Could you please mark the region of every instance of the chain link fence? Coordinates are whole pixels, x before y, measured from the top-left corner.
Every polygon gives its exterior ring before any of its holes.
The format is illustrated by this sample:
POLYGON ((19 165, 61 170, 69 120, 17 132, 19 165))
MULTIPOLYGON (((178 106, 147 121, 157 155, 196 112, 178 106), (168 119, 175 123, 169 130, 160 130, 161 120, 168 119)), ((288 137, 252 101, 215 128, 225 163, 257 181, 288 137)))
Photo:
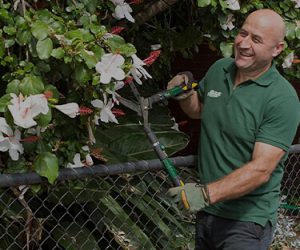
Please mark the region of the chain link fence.
MULTIPOLYGON (((56 185, 48 185, 44 179, 34 173, 18 174, 6 174, 0 175, 0 208, 1 214, 0 221, 0 249, 6 250, 25 249, 82 249, 86 250, 103 249, 194 249, 194 218, 187 214, 182 214, 172 206, 164 194, 171 184, 159 160, 137 162, 112 165, 98 165, 91 168, 61 169, 56 185)), ((286 164, 286 169, 282 187, 282 205, 279 211, 280 216, 279 225, 272 249, 299 249, 297 244, 297 224, 299 229, 299 202, 300 184, 299 179, 300 149, 293 147, 286 164), (287 246, 291 248, 282 248, 287 246)), ((194 167, 197 159, 193 156, 171 158, 171 160, 178 169, 182 178, 187 182, 197 181, 194 176, 198 176, 194 167)))

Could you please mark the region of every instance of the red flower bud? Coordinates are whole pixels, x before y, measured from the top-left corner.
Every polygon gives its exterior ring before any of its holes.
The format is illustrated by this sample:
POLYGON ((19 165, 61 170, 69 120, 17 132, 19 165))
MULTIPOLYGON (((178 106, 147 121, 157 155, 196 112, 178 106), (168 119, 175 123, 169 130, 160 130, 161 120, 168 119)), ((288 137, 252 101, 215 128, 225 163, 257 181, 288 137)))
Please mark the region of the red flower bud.
POLYGON ((150 66, 155 60, 156 62, 156 60, 159 56, 161 52, 161 50, 155 50, 157 51, 153 51, 149 54, 151 55, 142 61, 148 66, 150 66))
POLYGON ((41 139, 39 138, 41 137, 35 136, 31 136, 24 138, 19 141, 26 142, 35 142, 41 139))
POLYGON ((53 92, 49 90, 48 90, 44 92, 45 97, 48 99, 53 97, 53 92))
POLYGON ((92 113, 93 111, 93 110, 87 107, 80 107, 79 111, 80 115, 87 115, 92 113))
POLYGON ((115 108, 114 108, 111 110, 113 114, 117 117, 124 116, 125 114, 125 112, 123 110, 115 108))
POLYGON ((125 28, 126 27, 118 26, 114 26, 113 28, 112 26, 110 33, 113 34, 118 34, 124 30, 125 28))

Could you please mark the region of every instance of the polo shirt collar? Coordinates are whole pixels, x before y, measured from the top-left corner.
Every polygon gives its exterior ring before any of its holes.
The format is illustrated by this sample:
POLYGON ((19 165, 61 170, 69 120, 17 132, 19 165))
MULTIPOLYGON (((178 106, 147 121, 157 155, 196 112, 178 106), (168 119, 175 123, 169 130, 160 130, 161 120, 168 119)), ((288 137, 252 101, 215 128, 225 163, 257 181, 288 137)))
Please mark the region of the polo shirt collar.
MULTIPOLYGON (((271 67, 258 78, 256 80, 252 80, 252 82, 262 86, 267 86, 271 84, 275 79, 277 74, 276 64, 273 60, 271 67)), ((233 62, 223 68, 225 72, 231 74, 229 75, 234 76, 237 68, 236 67, 234 60, 233 61, 233 62)))

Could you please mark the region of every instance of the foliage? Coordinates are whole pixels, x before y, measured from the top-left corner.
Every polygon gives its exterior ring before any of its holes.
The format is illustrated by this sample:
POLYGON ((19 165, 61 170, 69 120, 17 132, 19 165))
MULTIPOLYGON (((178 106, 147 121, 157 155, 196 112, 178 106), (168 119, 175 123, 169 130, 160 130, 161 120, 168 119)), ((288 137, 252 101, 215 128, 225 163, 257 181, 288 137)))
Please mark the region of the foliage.
MULTIPOLYGON (((0 1, 0 68, 2 75, 1 79, 0 100, 1 121, 0 126, 0 142, 1 160, 7 166, 2 166, 4 172, 15 172, 34 171, 47 178, 50 183, 54 182, 58 174, 59 167, 70 167, 91 166, 95 159, 117 161, 118 157, 105 156, 106 149, 98 148, 94 145, 95 141, 100 145, 104 145, 103 137, 93 137, 98 125, 98 134, 118 123, 117 114, 121 113, 115 107, 119 104, 115 95, 122 93, 121 88, 128 88, 125 82, 134 81, 142 85, 141 79, 151 77, 144 67, 153 63, 156 57, 151 57, 141 60, 136 55, 137 51, 133 44, 126 42, 122 36, 118 35, 122 30, 118 27, 113 27, 118 20, 125 17, 132 22, 131 9, 128 4, 120 4, 120 1, 81 1, 0 1), (94 150, 101 151, 102 155, 95 157, 94 150), (118 12, 119 8, 127 7, 127 12, 118 12)), ((172 153, 185 146, 185 141, 172 146, 172 153)), ((169 126, 165 126, 165 134, 176 133, 171 128, 173 124, 168 121, 169 126)), ((131 138, 136 143, 141 137, 131 138)), ((166 138, 166 148, 171 141, 166 138)), ((126 125, 127 121, 125 117, 121 122, 126 125)), ((113 154, 125 154, 119 151, 113 154)), ((124 146, 129 141, 123 140, 124 146)), ((182 135, 178 132, 179 136, 182 140, 182 135)), ((147 53, 151 52, 149 47, 147 53)))
POLYGON ((300 16, 299 2, 291 0, 286 1, 258 0, 251 1, 245 0, 234 0, 230 1, 222 0, 187 0, 185 1, 179 1, 166 12, 156 16, 147 23, 139 27, 134 33, 138 33, 134 41, 138 50, 142 49, 139 45, 155 44, 160 43, 162 48, 162 55, 159 61, 152 69, 151 73, 156 76, 160 76, 161 82, 167 82, 170 78, 170 71, 172 67, 172 63, 179 52, 186 58, 192 58, 198 53, 200 49, 209 48, 212 52, 220 56, 228 57, 233 56, 232 46, 236 35, 243 22, 248 14, 256 9, 267 8, 273 9, 283 17, 285 21, 287 29, 285 40, 286 45, 284 51, 276 59, 279 70, 291 81, 297 81, 300 77, 300 68, 299 64, 300 52, 299 42, 300 34, 300 28, 299 24, 300 16), (161 70, 163 69, 170 69, 166 72, 161 70))

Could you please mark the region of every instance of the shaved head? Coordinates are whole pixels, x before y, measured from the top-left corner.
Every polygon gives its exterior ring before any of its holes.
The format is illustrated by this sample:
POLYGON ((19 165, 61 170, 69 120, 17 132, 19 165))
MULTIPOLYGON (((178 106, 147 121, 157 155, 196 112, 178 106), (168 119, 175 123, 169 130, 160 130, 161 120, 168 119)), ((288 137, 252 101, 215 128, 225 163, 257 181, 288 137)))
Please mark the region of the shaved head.
POLYGON ((248 16, 245 22, 253 22, 258 26, 265 30, 265 32, 273 38, 275 43, 281 42, 283 41, 285 36, 286 30, 284 21, 282 17, 274 11, 269 9, 261 9, 253 12, 248 16))

